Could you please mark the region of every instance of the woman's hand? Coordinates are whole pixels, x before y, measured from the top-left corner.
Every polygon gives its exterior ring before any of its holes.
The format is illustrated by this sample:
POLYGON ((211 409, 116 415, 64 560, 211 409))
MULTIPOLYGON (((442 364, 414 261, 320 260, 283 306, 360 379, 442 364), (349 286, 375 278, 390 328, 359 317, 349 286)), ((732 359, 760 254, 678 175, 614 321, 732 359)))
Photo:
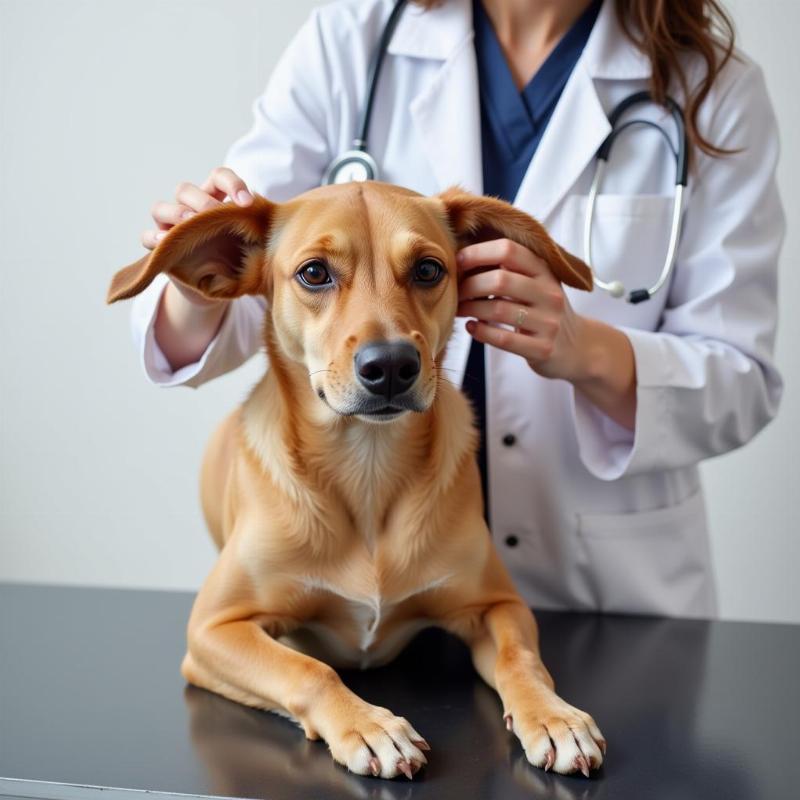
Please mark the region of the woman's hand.
POLYGON ((219 205, 228 197, 241 206, 248 206, 253 202, 253 198, 242 179, 227 167, 216 167, 210 174, 204 183, 199 187, 189 182, 181 182, 176 189, 174 202, 156 202, 152 208, 151 213, 157 229, 148 229, 143 232, 141 238, 142 244, 148 249, 153 249, 173 226, 199 212, 204 211, 219 205))
MULTIPOLYGON (((154 327, 155 338, 173 370, 195 362, 200 358, 220 328, 230 301, 225 299, 210 299, 184 284, 170 280, 159 304, 154 327)), ((254 201, 243 180, 228 168, 218 167, 212 171, 201 187, 184 181, 178 185, 174 202, 157 202, 151 210, 157 228, 144 231, 141 237, 142 245, 152 250, 172 227, 199 212, 218 206, 228 197, 241 206, 248 206, 254 201)))
MULTIPOLYGON (((158 201, 150 210, 157 229, 146 229, 141 236, 141 241, 145 248, 152 250, 171 228, 198 213, 219 205, 228 197, 239 206, 248 206, 253 202, 253 198, 243 180, 231 170, 225 167, 216 167, 200 187, 188 182, 182 182, 177 186, 175 200, 171 202, 158 201)), ((184 285, 172 282, 173 287, 187 300, 198 307, 227 305, 227 300, 212 300, 204 297, 198 292, 184 285)))
POLYGON ((457 257, 460 274, 458 315, 477 318, 467 322, 467 329, 476 340, 524 357, 533 370, 544 377, 566 379, 592 403, 622 426, 634 430, 637 402, 637 390, 635 360, 632 345, 624 332, 610 325, 577 314, 545 261, 523 246, 506 238, 471 245, 458 252, 457 257), (499 327, 500 323, 511 326, 514 330, 499 327))
POLYGON ((499 239, 467 246, 457 254, 460 273, 458 315, 477 319, 466 324, 470 334, 479 341, 522 356, 535 372, 545 377, 574 381, 584 378, 586 371, 581 346, 582 318, 574 312, 561 286, 544 261, 522 245, 508 239, 499 239), (514 327, 513 331, 498 327, 500 323, 514 327), (474 269, 491 267, 476 274, 471 274, 474 269))

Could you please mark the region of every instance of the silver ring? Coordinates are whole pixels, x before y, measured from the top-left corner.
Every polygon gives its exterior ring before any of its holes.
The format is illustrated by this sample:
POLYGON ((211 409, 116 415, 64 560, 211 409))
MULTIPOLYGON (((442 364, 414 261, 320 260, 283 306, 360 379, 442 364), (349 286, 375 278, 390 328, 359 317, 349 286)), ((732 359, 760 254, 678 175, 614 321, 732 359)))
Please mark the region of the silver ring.
POLYGON ((523 307, 519 307, 517 311, 516 319, 515 324, 515 331, 519 332, 524 322, 527 315, 527 308, 523 307))

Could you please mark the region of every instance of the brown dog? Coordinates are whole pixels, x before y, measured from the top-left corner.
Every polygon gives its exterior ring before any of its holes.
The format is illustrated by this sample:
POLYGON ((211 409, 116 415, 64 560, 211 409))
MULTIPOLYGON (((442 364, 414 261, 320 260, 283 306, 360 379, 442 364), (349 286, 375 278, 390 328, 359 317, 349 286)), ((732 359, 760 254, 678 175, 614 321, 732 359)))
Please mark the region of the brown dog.
POLYGON ((298 722, 309 738, 324 738, 335 760, 359 774, 409 777, 426 762, 427 744, 405 719, 367 703, 347 689, 331 666, 370 666, 390 661, 421 628, 438 624, 466 641, 480 676, 500 694, 508 727, 519 737, 531 764, 565 773, 599 767, 606 743, 592 718, 559 698, 539 655, 537 626, 495 551, 483 517, 471 411, 467 400, 439 371, 457 308, 456 250, 475 240, 506 237, 542 256, 561 282, 590 290, 592 277, 584 264, 559 248, 535 220, 506 203, 453 189, 433 198, 382 183, 321 187, 280 205, 260 198, 246 209, 226 203, 174 227, 153 253, 116 273, 109 290, 109 302, 135 296, 161 271, 215 299, 258 293, 268 298, 264 335, 270 368, 242 406, 224 421, 210 441, 202 470, 202 509, 221 555, 196 600, 188 627, 188 651, 181 670, 188 681, 242 703, 286 714, 298 722))

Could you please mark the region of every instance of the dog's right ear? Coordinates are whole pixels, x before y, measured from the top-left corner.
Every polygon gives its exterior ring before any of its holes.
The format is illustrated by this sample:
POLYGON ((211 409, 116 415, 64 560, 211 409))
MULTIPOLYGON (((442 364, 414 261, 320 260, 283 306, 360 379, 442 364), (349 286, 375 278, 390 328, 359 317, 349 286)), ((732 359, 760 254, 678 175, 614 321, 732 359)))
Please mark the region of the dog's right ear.
POLYGON ((257 195, 250 206, 244 207, 226 203, 196 215, 172 228, 151 253, 116 273, 109 288, 106 302, 111 303, 135 296, 144 290, 159 273, 165 273, 196 290, 208 298, 233 298, 241 295, 265 293, 266 287, 265 263, 267 244, 278 206, 257 195))

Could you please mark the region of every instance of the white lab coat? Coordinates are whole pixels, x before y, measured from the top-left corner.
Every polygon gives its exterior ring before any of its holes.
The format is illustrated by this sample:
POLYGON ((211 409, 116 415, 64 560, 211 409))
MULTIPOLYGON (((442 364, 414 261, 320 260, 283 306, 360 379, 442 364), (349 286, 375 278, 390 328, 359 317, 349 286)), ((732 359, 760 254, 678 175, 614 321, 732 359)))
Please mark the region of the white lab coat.
MULTIPOLYGON (((566 291, 576 311, 621 327, 633 343, 638 381, 635 433, 622 428, 576 393, 568 382, 541 378, 518 356, 486 347, 491 522, 494 539, 521 592, 532 606, 713 617, 716 598, 698 461, 744 445, 776 414, 783 386, 772 359, 776 319, 776 273, 784 221, 774 177, 778 146, 775 120, 759 68, 742 55, 725 68, 701 109, 699 126, 714 144, 742 151, 720 159, 698 154, 686 198, 684 227, 672 283, 648 302, 634 306, 599 292, 566 291)), ((368 62, 392 5, 389 0, 345 0, 316 9, 287 49, 255 106, 253 128, 232 147, 226 161, 255 191, 280 202, 318 184, 331 158, 350 147, 365 93, 368 62)), ((479 194, 482 190, 478 83, 472 37, 471 0, 448 0, 429 12, 407 7, 392 40, 378 91, 369 145, 385 179, 431 195, 455 183, 479 194)), ((581 256, 583 215, 597 148, 609 130, 606 114, 623 97, 647 86, 649 63, 623 35, 607 0, 520 186, 515 204, 542 221, 561 245, 581 256)), ((669 230, 675 164, 657 134, 640 131, 618 141, 597 206, 593 250, 599 275, 622 280, 628 288, 651 285, 661 269, 669 230)), ((247 297, 235 300, 216 338, 198 362, 172 373, 153 338, 154 313, 166 280, 162 276, 134 303, 133 328, 147 376, 156 384, 196 386, 239 365, 259 348, 263 299, 247 297)), ((458 319, 445 366, 462 375, 471 339, 458 319)), ((658 108, 643 112, 661 119, 658 108)))

